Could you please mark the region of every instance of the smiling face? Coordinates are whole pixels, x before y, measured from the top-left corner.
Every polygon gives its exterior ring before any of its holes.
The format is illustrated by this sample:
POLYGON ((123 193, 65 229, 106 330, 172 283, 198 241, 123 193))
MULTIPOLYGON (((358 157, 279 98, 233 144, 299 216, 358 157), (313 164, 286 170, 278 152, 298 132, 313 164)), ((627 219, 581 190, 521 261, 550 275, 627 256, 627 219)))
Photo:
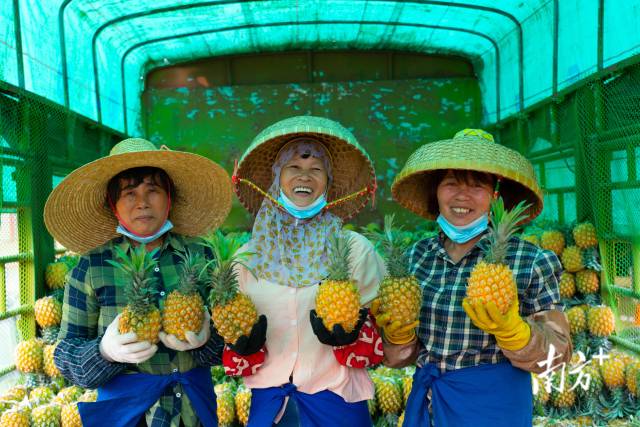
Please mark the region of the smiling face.
POLYGON ((119 196, 115 204, 115 208, 126 228, 136 234, 144 236, 150 235, 159 230, 167 218, 167 211, 169 204, 169 198, 166 191, 150 176, 146 176, 137 186, 133 179, 119 179, 120 189, 119 196))
POLYGON ((308 206, 327 191, 328 175, 323 161, 313 156, 297 154, 283 166, 280 175, 280 187, 286 196, 298 206, 303 207, 308 206))
POLYGON ((437 188, 437 200, 440 214, 449 222, 456 226, 463 226, 469 224, 483 215, 489 212, 491 202, 493 194, 493 184, 491 175, 485 174, 478 176, 471 173, 456 173, 451 169, 444 175, 437 188))

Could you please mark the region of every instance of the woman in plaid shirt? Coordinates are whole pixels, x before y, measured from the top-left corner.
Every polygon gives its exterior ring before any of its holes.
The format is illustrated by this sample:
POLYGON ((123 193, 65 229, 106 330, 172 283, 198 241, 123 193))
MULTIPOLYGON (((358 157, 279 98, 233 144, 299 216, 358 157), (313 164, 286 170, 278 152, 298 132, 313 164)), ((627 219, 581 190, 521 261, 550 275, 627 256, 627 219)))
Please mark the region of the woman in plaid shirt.
POLYGON ((53 360, 62 374, 72 383, 88 388, 98 388, 98 402, 78 404, 84 426, 216 426, 215 399, 209 366, 221 361, 222 343, 212 336, 208 313, 199 331, 187 331, 185 342, 161 331, 158 345, 138 340, 135 333, 120 334, 118 330, 119 314, 127 303, 124 288, 129 278, 110 264, 116 247, 126 252, 143 243, 147 250, 158 249, 155 253, 157 265, 153 273, 158 288, 157 303, 161 308, 166 296, 179 285, 180 257, 176 254, 188 250, 211 259, 211 253, 193 237, 219 225, 227 215, 231 201, 230 181, 226 172, 212 161, 194 154, 155 148, 151 142, 140 139, 127 139, 115 145, 109 155, 83 166, 69 174, 52 192, 45 207, 45 221, 51 234, 68 249, 83 254, 78 265, 69 275, 65 289, 62 324, 53 360))
POLYGON ((506 260, 516 282, 518 298, 503 316, 492 305, 474 304, 466 298, 467 281, 474 266, 483 258, 488 232, 488 214, 491 202, 499 193, 508 210, 524 199, 531 205, 527 211, 529 221, 542 210, 542 197, 531 165, 521 154, 493 142, 492 136, 482 130, 464 129, 452 139, 426 144, 413 154, 394 182, 392 190, 395 199, 403 206, 428 219, 436 219, 442 231, 436 236, 418 242, 410 250, 410 268, 423 288, 423 300, 417 333, 413 332, 405 344, 385 343, 385 364, 399 368, 414 362, 418 365, 404 420, 413 426, 438 426, 511 427, 532 426, 532 389, 530 372, 540 373, 570 360, 571 350, 569 326, 560 301, 558 286, 561 266, 555 255, 517 237, 509 239, 506 260), (430 409, 427 396, 430 391, 430 409))

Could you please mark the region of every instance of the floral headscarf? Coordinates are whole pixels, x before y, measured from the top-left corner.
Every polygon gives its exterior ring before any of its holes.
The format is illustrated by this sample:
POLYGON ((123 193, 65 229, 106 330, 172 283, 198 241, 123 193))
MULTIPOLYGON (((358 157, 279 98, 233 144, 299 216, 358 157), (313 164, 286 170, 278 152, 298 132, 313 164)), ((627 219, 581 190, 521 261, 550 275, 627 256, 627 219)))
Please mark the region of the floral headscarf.
MULTIPOLYGON (((314 285, 326 277, 328 260, 327 251, 329 237, 340 230, 342 225, 340 218, 325 210, 309 220, 300 221, 281 209, 265 197, 255 220, 249 250, 255 253, 249 264, 258 277, 286 286, 299 287, 314 285)), ((330 157, 324 146, 315 140, 301 139, 290 142, 280 153, 273 166, 274 180, 268 192, 277 200, 280 190, 280 174, 283 166, 297 155, 307 154, 322 160, 326 168, 328 177, 327 188, 331 185, 332 178, 330 157)))

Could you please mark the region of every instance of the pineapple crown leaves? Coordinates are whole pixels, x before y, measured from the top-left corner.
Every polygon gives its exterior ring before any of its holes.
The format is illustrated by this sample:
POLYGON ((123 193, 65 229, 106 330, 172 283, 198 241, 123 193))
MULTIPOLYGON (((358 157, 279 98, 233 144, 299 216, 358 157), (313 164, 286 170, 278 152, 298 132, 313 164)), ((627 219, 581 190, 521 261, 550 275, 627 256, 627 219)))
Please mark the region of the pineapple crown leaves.
POLYGON ((482 248, 485 252, 485 262, 503 264, 506 257, 508 242, 514 233, 518 230, 520 222, 527 218, 526 210, 531 206, 522 201, 510 210, 505 210, 503 198, 499 197, 491 202, 490 212, 491 224, 487 244, 482 248))
POLYGON ((384 230, 381 232, 370 232, 366 233, 366 237, 375 242, 376 247, 381 251, 384 258, 387 269, 387 274, 391 277, 405 277, 409 275, 408 249, 412 243, 402 235, 402 227, 394 227, 394 214, 384 216, 384 230))
POLYGON ((202 275, 206 269, 206 265, 204 257, 201 254, 192 252, 188 248, 183 251, 177 252, 176 255, 181 259, 180 282, 179 289, 181 293, 189 295, 199 292, 202 284, 202 275))
POLYGON ((129 254, 120 248, 115 246, 114 252, 119 261, 107 260, 107 263, 122 271, 132 279, 125 287, 125 295, 130 306, 135 310, 146 311, 147 307, 153 305, 153 295, 157 292, 156 287, 156 280, 153 274, 153 270, 158 264, 154 257, 159 250, 159 247, 148 253, 144 244, 137 247, 132 247, 129 254))
POLYGON ((352 237, 344 233, 339 232, 329 236, 328 269, 328 279, 339 281, 349 280, 350 276, 350 267, 349 260, 351 252, 352 237))
POLYGON ((256 276, 246 263, 246 259, 254 254, 248 251, 237 253, 242 243, 234 237, 224 236, 219 230, 204 237, 203 244, 209 247, 213 251, 214 258, 206 264, 206 268, 210 268, 209 279, 210 292, 209 293, 209 303, 211 307, 221 305, 225 305, 233 299, 238 292, 238 274, 234 267, 240 265, 256 276))

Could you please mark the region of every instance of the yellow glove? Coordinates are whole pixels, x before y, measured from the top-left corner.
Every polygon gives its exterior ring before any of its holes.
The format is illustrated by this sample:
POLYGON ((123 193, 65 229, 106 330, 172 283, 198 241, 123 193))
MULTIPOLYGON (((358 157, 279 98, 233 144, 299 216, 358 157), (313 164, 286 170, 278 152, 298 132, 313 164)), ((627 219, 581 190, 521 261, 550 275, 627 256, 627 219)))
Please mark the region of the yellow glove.
POLYGON ((371 309, 371 313, 374 317, 377 325, 382 331, 383 338, 388 342, 392 344, 406 344, 415 340, 416 335, 415 328, 419 325, 419 321, 417 320, 406 325, 402 325, 398 320, 392 321, 390 317, 390 313, 380 313, 380 306, 381 302, 379 298, 377 298, 372 302, 371 309))
POLYGON ((495 303, 489 301, 486 305, 481 302, 472 303, 469 298, 465 298, 462 304, 463 308, 474 324, 474 325, 488 333, 494 335, 499 346, 504 349, 514 351, 520 350, 528 344, 531 334, 530 326, 525 322, 519 314, 519 306, 517 298, 505 314, 501 314, 495 303))

